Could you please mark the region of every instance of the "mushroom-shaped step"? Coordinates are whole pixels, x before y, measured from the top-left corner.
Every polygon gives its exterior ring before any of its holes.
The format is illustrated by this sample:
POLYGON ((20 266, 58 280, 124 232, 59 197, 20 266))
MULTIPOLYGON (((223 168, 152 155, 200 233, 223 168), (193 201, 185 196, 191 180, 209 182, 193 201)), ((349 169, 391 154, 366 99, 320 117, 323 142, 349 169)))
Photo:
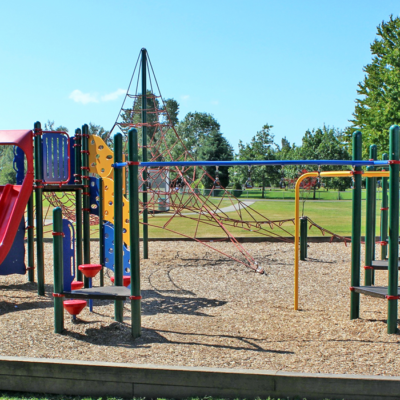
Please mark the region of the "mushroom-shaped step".
POLYGON ((86 278, 92 278, 96 276, 98 272, 102 269, 102 265, 98 264, 83 264, 84 265, 80 265, 78 268, 83 274, 86 278))
POLYGON ((87 304, 88 303, 84 300, 67 300, 63 302, 64 309, 73 316, 77 315, 84 309, 87 304))
MULTIPOLYGON (((130 285, 131 280, 130 276, 123 276, 123 286, 127 287, 128 286, 130 285)), ((116 278, 112 277, 110 278, 112 283, 114 283, 115 279, 116 278)))
POLYGON ((83 289, 84 283, 81 281, 74 281, 72 282, 71 283, 71 289, 72 291, 81 289, 82 287, 83 289))

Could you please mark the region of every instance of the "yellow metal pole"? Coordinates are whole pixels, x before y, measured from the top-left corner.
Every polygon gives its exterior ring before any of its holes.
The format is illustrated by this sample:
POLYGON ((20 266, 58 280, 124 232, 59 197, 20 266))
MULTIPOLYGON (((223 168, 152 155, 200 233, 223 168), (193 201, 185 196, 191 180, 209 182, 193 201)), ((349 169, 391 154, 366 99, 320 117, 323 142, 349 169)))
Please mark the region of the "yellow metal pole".
POLYGON ((300 214, 299 210, 300 190, 300 185, 303 180, 309 177, 317 177, 319 172, 311 172, 300 176, 296 183, 295 188, 295 232, 294 237, 295 235, 294 251, 295 255, 294 266, 294 309, 298 310, 298 292, 299 262, 299 238, 300 214))
MULTIPOLYGON (((311 172, 303 175, 299 177, 296 183, 295 188, 295 222, 294 245, 294 251, 295 255, 294 260, 294 310, 298 310, 299 290, 299 248, 300 214, 299 210, 300 192, 300 185, 303 180, 310 177, 318 177, 318 172, 311 172)), ((351 176, 351 171, 327 171, 320 173, 320 177, 346 177, 351 176)), ((363 174, 364 177, 389 177, 389 171, 368 171, 363 174)))

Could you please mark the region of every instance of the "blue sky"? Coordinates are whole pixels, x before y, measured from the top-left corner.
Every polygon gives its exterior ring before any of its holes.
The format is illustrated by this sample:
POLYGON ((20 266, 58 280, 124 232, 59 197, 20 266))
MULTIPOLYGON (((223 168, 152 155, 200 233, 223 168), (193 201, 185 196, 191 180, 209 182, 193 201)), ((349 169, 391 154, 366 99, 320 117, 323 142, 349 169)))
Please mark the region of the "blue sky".
POLYGON ((2 20, 0 27, 0 101, 1 129, 23 129, 32 127, 34 121, 54 120, 57 125, 65 125, 71 131, 85 123, 93 122, 110 130, 118 113, 140 49, 144 46, 148 50, 163 96, 176 99, 180 104, 180 120, 190 111, 211 112, 221 125, 221 130, 236 150, 239 139, 247 142, 266 123, 274 125, 273 132, 278 143, 283 136, 299 144, 305 131, 325 124, 341 128, 346 127, 354 109, 357 85, 363 78, 363 66, 371 61, 370 45, 376 36, 376 26, 392 14, 399 15, 400 2, 387 0, 317 1, 222 0, 182 1, 171 0, 123 1, 84 0, 63 2, 62 1, 0 1, 2 20))

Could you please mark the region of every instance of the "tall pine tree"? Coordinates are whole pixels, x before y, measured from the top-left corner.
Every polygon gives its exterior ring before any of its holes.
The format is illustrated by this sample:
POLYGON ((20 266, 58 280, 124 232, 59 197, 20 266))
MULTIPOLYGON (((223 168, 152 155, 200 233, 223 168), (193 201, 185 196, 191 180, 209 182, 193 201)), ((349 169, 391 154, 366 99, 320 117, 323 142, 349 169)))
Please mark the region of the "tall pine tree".
POLYGON ((363 146, 364 152, 363 156, 368 158, 368 149, 370 144, 376 144, 380 153, 387 152, 389 143, 388 136, 388 130, 392 124, 400 124, 400 18, 391 16, 388 22, 382 22, 377 29, 377 37, 371 45, 371 51, 373 55, 372 62, 364 67, 365 77, 363 81, 358 84, 359 88, 357 92, 361 97, 357 99, 351 128, 348 132, 347 140, 350 141, 350 133, 355 129, 360 129, 363 134, 363 146))

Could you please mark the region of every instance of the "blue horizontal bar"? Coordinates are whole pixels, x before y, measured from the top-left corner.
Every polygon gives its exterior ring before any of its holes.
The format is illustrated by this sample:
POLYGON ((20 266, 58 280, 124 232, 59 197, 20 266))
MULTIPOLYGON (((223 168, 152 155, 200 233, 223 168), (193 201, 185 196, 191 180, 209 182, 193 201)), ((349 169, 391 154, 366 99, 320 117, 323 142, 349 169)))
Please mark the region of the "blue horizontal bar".
POLYGON ((113 163, 111 166, 114 168, 122 168, 127 166, 127 163, 126 162, 123 162, 119 163, 113 163))
POLYGON ((256 165, 282 165, 280 166, 289 165, 323 165, 354 166, 364 166, 383 165, 387 165, 388 161, 351 160, 256 160, 258 161, 250 160, 243 161, 236 160, 238 161, 190 161, 152 162, 140 162, 140 166, 145 167, 162 167, 185 166, 224 166, 245 165, 249 166, 256 165))

